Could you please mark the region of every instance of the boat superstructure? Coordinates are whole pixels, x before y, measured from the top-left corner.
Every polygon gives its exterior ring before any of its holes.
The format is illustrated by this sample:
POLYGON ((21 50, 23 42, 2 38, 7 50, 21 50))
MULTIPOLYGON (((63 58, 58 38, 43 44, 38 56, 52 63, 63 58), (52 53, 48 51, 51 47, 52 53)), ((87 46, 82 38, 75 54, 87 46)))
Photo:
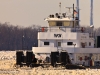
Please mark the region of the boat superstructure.
MULTIPOLYGON (((38 60, 42 60, 45 61, 46 57, 50 57, 50 53, 53 52, 59 51, 60 52, 64 51, 68 52, 69 55, 72 63, 75 64, 84 64, 86 66, 90 65, 90 62, 94 63, 94 65, 97 65, 100 60, 100 48, 95 48, 95 40, 93 36, 93 35, 90 34, 85 32, 85 28, 84 27, 80 27, 79 23, 80 19, 79 21, 79 16, 77 16, 77 14, 79 15, 77 9, 75 10, 74 4, 73 3, 73 7, 68 7, 66 8, 71 9, 74 11, 70 14, 72 15, 67 15, 67 13, 57 13, 49 15, 46 19, 44 20, 48 22, 48 27, 42 27, 39 29, 38 36, 38 47, 32 47, 32 50, 38 60)), ((92 25, 89 27, 93 27, 92 25)))

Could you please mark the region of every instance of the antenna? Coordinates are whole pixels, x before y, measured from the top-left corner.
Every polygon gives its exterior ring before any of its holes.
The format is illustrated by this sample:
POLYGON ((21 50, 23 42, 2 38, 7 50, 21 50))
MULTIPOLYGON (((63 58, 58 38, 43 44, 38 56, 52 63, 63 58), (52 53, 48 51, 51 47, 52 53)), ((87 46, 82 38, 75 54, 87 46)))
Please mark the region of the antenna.
MULTIPOLYGON (((64 7, 69 10, 68 11, 68 12, 65 13, 70 14, 68 17, 73 17, 73 12, 71 14, 71 9, 73 11, 73 7, 64 7)), ((74 7, 74 9, 77 9, 77 7, 74 7)))
POLYGON ((59 4, 59 13, 61 16, 61 1, 59 4))
POLYGON ((75 27, 74 24, 74 3, 73 6, 73 27, 75 27))

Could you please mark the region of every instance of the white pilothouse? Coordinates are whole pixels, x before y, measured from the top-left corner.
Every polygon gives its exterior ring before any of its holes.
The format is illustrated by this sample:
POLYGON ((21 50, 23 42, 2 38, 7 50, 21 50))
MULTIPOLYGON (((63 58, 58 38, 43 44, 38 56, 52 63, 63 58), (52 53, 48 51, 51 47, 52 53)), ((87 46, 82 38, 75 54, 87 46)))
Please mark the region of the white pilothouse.
MULTIPOLYGON (((90 60, 91 62, 92 60, 92 66, 94 62, 94 65, 97 65, 100 61, 100 48, 94 48, 94 45, 96 45, 95 40, 92 35, 91 35, 88 33, 86 33, 84 28, 82 27, 80 27, 79 22, 79 15, 78 17, 74 15, 75 14, 77 14, 77 12, 78 11, 74 10, 73 11, 73 15, 72 16, 68 15, 65 13, 57 13, 54 15, 50 15, 44 20, 48 22, 48 27, 41 27, 38 33, 38 47, 32 47, 32 50, 38 60, 40 60, 40 59, 44 61, 45 61, 45 59, 48 55, 50 58, 50 53, 56 51, 60 51, 58 52, 64 51, 68 52, 69 55, 72 63, 75 64, 85 64, 83 65, 87 66, 91 64, 90 60)), ((92 25, 91 27, 93 27, 92 25)))

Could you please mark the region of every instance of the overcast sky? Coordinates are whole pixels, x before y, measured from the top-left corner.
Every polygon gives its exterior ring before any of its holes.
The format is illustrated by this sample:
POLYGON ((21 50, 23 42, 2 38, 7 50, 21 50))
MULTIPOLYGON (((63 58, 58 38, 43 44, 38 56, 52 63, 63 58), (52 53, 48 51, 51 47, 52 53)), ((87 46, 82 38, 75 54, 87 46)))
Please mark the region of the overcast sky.
MULTIPOLYGON (((43 20, 45 19, 43 18, 45 18, 50 14, 56 14, 54 13, 59 12, 59 2, 63 3, 62 4, 62 11, 64 12, 67 10, 63 7, 70 6, 72 6, 74 2, 75 6, 76 4, 76 0, 0 0, 0 22, 2 23, 9 22, 11 24, 16 25, 23 26, 25 27, 30 26, 34 24, 36 25, 47 26, 47 22, 43 20)), ((81 25, 89 26, 90 24, 90 0, 80 0, 80 9, 81 9, 80 13, 81 25)), ((100 22, 99 24, 100 18, 100 8, 99 10, 100 4, 100 0, 94 0, 94 12, 93 10, 94 16, 93 15, 94 19, 94 26, 96 27, 100 27, 100 22)))

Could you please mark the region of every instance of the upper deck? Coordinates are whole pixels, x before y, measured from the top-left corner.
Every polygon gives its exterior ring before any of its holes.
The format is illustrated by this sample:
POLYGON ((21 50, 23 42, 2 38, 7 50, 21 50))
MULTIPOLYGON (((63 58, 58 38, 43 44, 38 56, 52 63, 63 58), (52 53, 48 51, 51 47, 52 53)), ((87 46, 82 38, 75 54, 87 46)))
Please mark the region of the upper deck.
POLYGON ((48 23, 49 27, 63 27, 68 28, 77 27, 78 25, 78 23, 79 21, 77 17, 72 18, 74 17, 70 16, 67 16, 66 13, 59 14, 57 13, 54 15, 49 15, 49 17, 48 17, 44 20, 49 22, 48 23))

